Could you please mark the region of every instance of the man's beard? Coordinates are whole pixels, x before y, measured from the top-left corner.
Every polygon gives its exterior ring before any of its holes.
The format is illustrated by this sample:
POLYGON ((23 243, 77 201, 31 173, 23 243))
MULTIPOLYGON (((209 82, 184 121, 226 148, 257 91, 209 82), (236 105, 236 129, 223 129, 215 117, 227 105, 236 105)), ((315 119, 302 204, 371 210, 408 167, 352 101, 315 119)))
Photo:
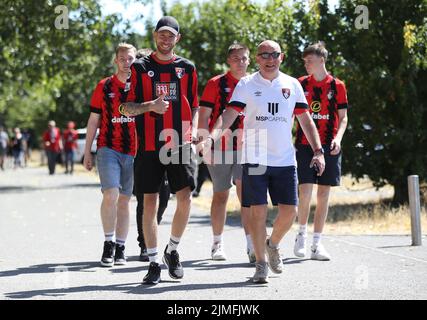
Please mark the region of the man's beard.
POLYGON ((162 48, 160 47, 162 46, 157 46, 157 52, 158 50, 161 54, 166 55, 170 54, 173 50, 173 47, 170 47, 170 48, 166 50, 162 48))

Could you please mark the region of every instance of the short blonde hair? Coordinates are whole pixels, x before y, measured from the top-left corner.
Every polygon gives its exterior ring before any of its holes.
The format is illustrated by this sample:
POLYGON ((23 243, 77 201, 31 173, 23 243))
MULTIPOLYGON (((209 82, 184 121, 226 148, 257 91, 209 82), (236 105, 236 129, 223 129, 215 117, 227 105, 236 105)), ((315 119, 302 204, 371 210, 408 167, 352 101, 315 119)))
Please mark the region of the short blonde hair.
POLYGON ((119 43, 117 47, 116 46, 115 54, 117 58, 119 52, 123 50, 133 50, 136 56, 137 49, 132 45, 127 43, 122 42, 124 43, 119 43))

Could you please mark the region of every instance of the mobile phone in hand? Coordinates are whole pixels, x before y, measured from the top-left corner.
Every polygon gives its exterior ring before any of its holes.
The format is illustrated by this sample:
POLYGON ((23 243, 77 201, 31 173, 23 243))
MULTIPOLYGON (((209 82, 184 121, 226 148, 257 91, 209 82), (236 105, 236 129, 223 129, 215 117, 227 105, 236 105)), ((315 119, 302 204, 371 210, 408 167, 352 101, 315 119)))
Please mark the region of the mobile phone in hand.
POLYGON ((320 170, 317 163, 315 163, 313 164, 314 170, 315 170, 317 174, 319 174, 320 170))

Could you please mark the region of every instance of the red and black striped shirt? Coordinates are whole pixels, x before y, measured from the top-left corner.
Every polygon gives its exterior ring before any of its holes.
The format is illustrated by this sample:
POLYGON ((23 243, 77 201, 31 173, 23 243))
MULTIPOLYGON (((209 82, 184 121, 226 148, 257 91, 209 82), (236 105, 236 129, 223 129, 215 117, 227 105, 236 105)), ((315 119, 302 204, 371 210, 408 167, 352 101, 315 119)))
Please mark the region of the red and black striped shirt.
MULTIPOLYGON (((237 84, 239 80, 232 76, 231 72, 227 72, 226 74, 219 75, 212 78, 208 81, 204 90, 200 103, 200 107, 207 107, 212 109, 212 111, 209 122, 209 130, 211 131, 219 116, 224 112, 237 84)), ((241 144, 243 124, 244 116, 242 112, 239 115, 230 127, 231 133, 235 133, 235 130, 239 130, 237 136, 233 136, 232 150, 241 150, 241 144)), ((222 150, 230 149, 229 145, 229 141, 231 134, 224 134, 222 137, 222 150)))
POLYGON ((122 116, 117 109, 121 103, 126 102, 127 94, 125 91, 125 83, 120 82, 116 75, 100 80, 92 96, 90 111, 101 115, 99 134, 97 141, 97 148, 108 147, 118 152, 135 156, 137 145, 136 137, 135 118, 122 116))
POLYGON ((127 101, 140 103, 155 99, 163 93, 167 94, 164 100, 169 101, 169 109, 164 115, 160 115, 153 113, 146 113, 136 117, 136 125, 141 151, 159 151, 167 143, 168 148, 192 142, 192 109, 198 109, 198 103, 197 90, 198 90, 196 69, 194 65, 188 60, 178 56, 174 56, 171 60, 165 61, 159 60, 154 53, 149 56, 136 60, 131 67, 130 88, 127 101))
MULTIPOLYGON (((337 133, 339 122, 338 109, 348 109, 348 104, 345 84, 340 80, 328 74, 326 78, 319 82, 311 75, 307 76, 304 76, 298 79, 302 85, 309 107, 309 111, 318 130, 322 145, 330 145, 337 133)), ((298 122, 297 128, 295 144, 301 144, 308 145, 309 143, 298 122)))
POLYGON ((63 143, 64 149, 65 151, 69 151, 76 150, 77 148, 78 133, 77 130, 73 129, 65 129, 63 133, 63 143))

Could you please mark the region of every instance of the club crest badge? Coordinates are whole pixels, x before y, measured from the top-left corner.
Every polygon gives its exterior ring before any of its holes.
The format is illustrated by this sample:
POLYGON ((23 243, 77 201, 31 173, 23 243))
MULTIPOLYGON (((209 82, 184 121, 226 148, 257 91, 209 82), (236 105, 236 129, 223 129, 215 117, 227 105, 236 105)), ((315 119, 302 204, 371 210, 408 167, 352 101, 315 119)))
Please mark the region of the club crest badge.
POLYGON ((287 99, 290 97, 291 92, 289 88, 282 88, 282 93, 284 98, 287 99))
POLYGON ((183 78, 183 77, 185 73, 185 69, 183 68, 176 67, 175 70, 176 74, 179 79, 183 78))

